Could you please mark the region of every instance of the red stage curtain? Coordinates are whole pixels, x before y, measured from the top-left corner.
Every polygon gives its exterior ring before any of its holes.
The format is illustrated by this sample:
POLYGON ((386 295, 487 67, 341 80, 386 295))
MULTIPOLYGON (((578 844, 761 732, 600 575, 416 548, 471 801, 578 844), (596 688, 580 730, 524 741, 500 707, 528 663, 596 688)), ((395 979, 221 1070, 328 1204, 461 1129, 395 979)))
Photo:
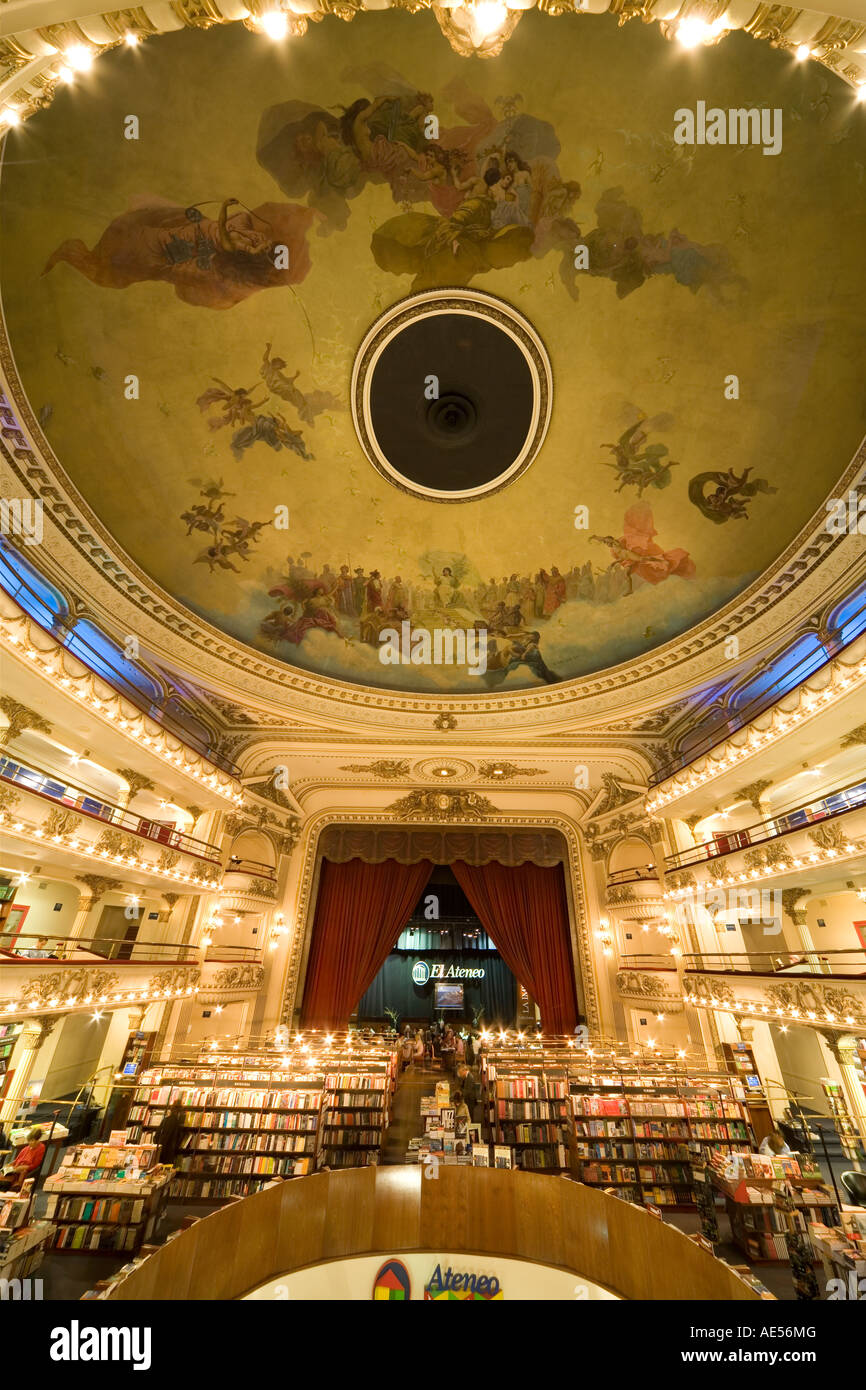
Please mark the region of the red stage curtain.
POLYGON ((356 858, 341 864, 323 860, 302 1009, 303 1027, 325 1028, 345 1027, 353 1010, 381 968, 416 905, 433 868, 429 860, 406 866, 390 860, 371 865, 356 858))
POLYGON ((570 944, 568 903, 561 864, 545 868, 529 863, 510 868, 493 862, 476 867, 457 860, 451 867, 470 904, 510 969, 538 1005, 545 1033, 570 1034, 577 1024, 578 1016, 570 944))

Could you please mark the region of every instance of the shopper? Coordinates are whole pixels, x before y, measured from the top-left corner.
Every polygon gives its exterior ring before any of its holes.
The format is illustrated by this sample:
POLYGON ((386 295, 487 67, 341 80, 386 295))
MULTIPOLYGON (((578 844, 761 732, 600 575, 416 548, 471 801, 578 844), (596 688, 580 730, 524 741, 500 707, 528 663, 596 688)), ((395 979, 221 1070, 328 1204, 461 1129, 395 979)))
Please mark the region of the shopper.
POLYGON ((469 1109, 471 1121, 475 1121, 477 1117, 477 1107, 479 1099, 479 1084, 474 1070, 465 1066, 458 1069, 458 1075, 464 1100, 469 1109))
POLYGON ((6 1170, 0 1178, 0 1188, 7 1190, 19 1190, 27 1178, 35 1178, 38 1174, 46 1153, 46 1147, 42 1140, 42 1130, 37 1126, 30 1131, 27 1137, 27 1144, 19 1150, 6 1170))
POLYGON ((420 1029, 415 1033, 413 1056, 414 1063, 419 1067, 423 1065, 425 1057, 425 1044, 422 1031, 420 1029))
POLYGON ((760 1154, 771 1156, 790 1156, 792 1152, 781 1133, 775 1130, 763 1138, 758 1150, 760 1154))
POLYGON ((443 1070, 449 1072, 453 1071, 455 1052, 455 1039, 454 1034, 450 1026, 447 1027, 442 1041, 441 1048, 442 1062, 443 1070))
POLYGON ((160 1147, 160 1162, 166 1164, 173 1164, 180 1147, 181 1132, 184 1127, 184 1111, 181 1102, 176 1101, 168 1109, 155 1135, 155 1141, 160 1147))
POLYGON ((411 1063, 414 1052, 414 1041, 409 1031, 408 1026, 401 1041, 401 1047, 402 1069, 405 1070, 411 1063))
POLYGON ((465 1101, 461 1090, 456 1090, 452 1097, 452 1103, 455 1113, 455 1123, 460 1120, 465 1120, 467 1124, 471 1122, 472 1118, 469 1108, 465 1101))

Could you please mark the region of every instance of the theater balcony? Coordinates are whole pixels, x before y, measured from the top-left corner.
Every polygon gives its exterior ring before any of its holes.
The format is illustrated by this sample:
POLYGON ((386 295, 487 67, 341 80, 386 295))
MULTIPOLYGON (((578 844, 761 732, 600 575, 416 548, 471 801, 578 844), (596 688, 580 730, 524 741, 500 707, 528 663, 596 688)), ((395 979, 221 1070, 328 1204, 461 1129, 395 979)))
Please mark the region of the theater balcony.
POLYGON ((250 948, 224 946, 217 942, 207 950, 201 970, 201 979, 198 992, 198 1002, 203 1005, 227 1006, 232 1003, 245 1001, 254 995, 263 987, 265 974, 260 952, 250 948))
POLYGON ((37 937, 20 935, 16 941, 16 953, 0 951, 0 1022, 14 1022, 35 1016, 41 1019, 91 1011, 98 1013, 197 995, 201 973, 198 956, 193 947, 139 939, 79 938, 66 944, 64 956, 32 958, 23 953, 37 949, 37 937))
POLYGON ((0 545, 0 652, 7 667, 7 688, 13 670, 16 699, 38 710, 60 728, 73 728, 106 758, 126 763, 133 748, 139 763, 166 789, 182 799, 194 799, 208 809, 240 805, 244 799, 237 767, 204 744, 192 731, 160 704, 156 689, 93 624, 69 616, 60 594, 17 569, 10 569, 9 549, 0 545))
POLYGON ((227 862, 223 877, 223 894, 220 901, 220 912, 245 912, 260 913, 275 906, 277 891, 276 867, 264 862, 231 856, 227 862))
MULTIPOLYGON (((791 669, 782 688, 753 700, 720 723, 707 720, 707 725, 680 755, 660 771, 651 786, 645 803, 649 813, 684 820, 728 801, 743 783, 773 778, 782 767, 817 758, 827 746, 839 746, 839 737, 861 724, 866 683, 866 635, 858 635, 837 649, 831 659, 810 657, 791 669)), ((860 626, 864 616, 858 612, 855 623, 860 626)))
POLYGON ((616 984, 619 994, 626 1000, 647 1006, 657 1013, 681 1013, 683 1009, 682 993, 679 975, 673 961, 656 955, 634 953, 620 956, 617 966, 616 984))
POLYGON ((159 881, 173 886, 182 885, 186 894, 217 890, 223 873, 219 848, 162 822, 146 818, 102 799, 60 776, 8 756, 0 756, 0 824, 6 853, 17 856, 25 866, 43 846, 55 864, 80 870, 84 862, 122 867, 124 879, 144 886, 159 881))
POLYGON ((788 1026, 792 1024, 833 1031, 853 1030, 861 1033, 866 1025, 866 950, 856 949, 792 953, 787 951, 688 955, 683 958, 682 994, 685 1004, 695 1008, 726 1011, 737 1017, 788 1026))
POLYGON ((652 863, 608 872, 605 895, 605 905, 616 912, 618 918, 637 922, 654 920, 663 916, 665 907, 659 869, 652 863))
POLYGON ((669 902, 690 903, 702 892, 745 887, 771 881, 774 888, 820 884, 829 893, 850 885, 853 876, 866 872, 866 782, 863 778, 738 829, 717 829, 692 847, 665 858, 665 897, 669 902))

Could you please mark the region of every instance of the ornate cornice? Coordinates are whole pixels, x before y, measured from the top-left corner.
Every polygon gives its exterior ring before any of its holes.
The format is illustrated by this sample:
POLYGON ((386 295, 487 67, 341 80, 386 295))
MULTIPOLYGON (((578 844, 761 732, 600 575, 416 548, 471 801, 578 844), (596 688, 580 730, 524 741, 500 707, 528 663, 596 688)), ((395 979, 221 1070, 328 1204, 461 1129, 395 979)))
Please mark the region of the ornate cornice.
MULTIPOLYGON (((0 99, 13 105, 24 116, 49 105, 61 84, 62 61, 56 55, 71 44, 85 45, 96 55, 126 42, 131 34, 134 43, 181 27, 203 29, 240 21, 252 31, 261 31, 261 16, 265 9, 282 11, 288 36, 297 39, 306 34, 309 25, 330 16, 349 22, 360 12, 389 8, 378 0, 306 0, 303 6, 268 4, 260 0, 181 0, 78 15, 76 0, 53 10, 67 16, 40 27, 43 8, 19 1, 8 5, 10 17, 5 26, 13 34, 0 42, 0 99)), ((684 18, 715 26, 704 35, 704 43, 718 43, 730 29, 740 29, 776 47, 792 51, 805 44, 811 57, 854 86, 866 79, 861 43, 866 27, 861 21, 781 5, 760 3, 747 16, 727 0, 684 0, 674 15, 665 0, 609 0, 608 11, 618 16, 619 25, 638 17, 645 23, 658 22, 665 38, 674 39, 684 18)), ((462 57, 491 58, 497 56, 520 21, 522 10, 534 8, 553 17, 577 15, 586 23, 586 7, 582 0, 525 0, 507 11, 503 25, 489 35, 478 30, 471 5, 441 6, 433 0, 392 0, 392 7, 413 13, 431 8, 447 42, 462 57)))

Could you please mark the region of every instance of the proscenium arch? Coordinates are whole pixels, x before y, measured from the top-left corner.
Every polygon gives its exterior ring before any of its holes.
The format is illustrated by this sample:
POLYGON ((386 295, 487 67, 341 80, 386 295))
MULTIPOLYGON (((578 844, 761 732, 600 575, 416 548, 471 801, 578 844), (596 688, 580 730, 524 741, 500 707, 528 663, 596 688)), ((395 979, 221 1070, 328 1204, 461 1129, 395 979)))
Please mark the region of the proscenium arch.
MULTIPOLYGON (((576 824, 562 815, 510 816, 502 814, 491 820, 478 823, 412 821, 411 826, 418 829, 471 829, 505 833, 520 829, 556 830, 565 840, 564 875, 569 911, 570 942, 576 994, 579 1008, 591 1032, 603 1032, 588 918, 589 899, 583 869, 576 824)), ((366 814, 328 810, 311 817, 304 827, 302 866, 290 919, 295 923, 283 987, 279 1022, 292 1026, 299 1011, 311 941, 321 862, 320 842, 323 832, 332 825, 358 825, 393 830, 407 827, 407 822, 387 819, 381 812, 366 814)))

